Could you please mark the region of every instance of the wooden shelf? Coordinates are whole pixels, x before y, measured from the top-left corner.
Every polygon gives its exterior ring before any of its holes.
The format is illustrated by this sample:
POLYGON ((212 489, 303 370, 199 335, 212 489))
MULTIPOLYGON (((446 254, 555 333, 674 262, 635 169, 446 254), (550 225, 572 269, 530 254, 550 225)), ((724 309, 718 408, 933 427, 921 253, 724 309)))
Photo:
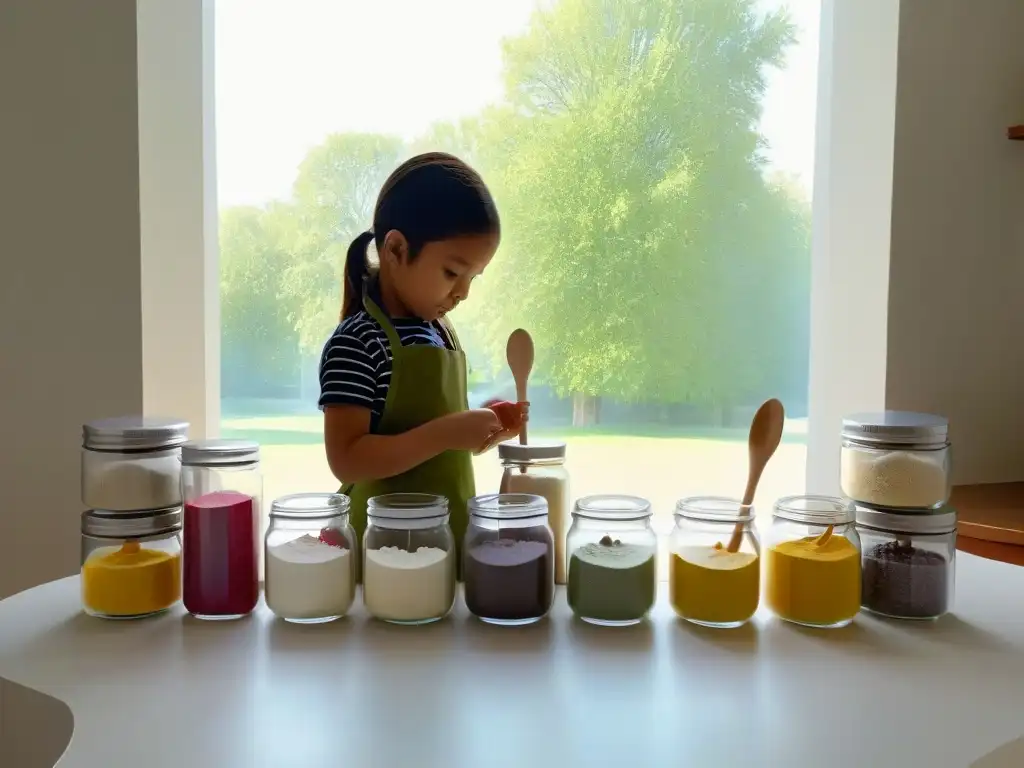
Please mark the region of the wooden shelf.
POLYGON ((1012 126, 1007 129, 1007 135, 1010 140, 1024 140, 1024 125, 1015 125, 1017 126, 1012 126))
POLYGON ((958 512, 958 549, 985 557, 1024 566, 1024 482, 978 485, 954 486, 950 504, 958 512))

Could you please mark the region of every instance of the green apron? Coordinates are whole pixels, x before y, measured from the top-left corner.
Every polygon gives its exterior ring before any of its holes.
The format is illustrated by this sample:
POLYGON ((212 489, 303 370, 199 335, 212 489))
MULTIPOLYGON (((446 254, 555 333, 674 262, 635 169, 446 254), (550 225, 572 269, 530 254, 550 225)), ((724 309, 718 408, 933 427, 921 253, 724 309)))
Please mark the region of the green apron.
MULTIPOLYGON (((443 319, 440 324, 449 337, 450 349, 424 345, 403 346, 390 319, 370 297, 364 295, 363 307, 386 333, 392 356, 392 374, 383 412, 375 434, 390 435, 400 434, 439 417, 466 410, 468 406, 466 357, 452 327, 443 319)), ((361 542, 367 523, 367 502, 370 497, 397 492, 428 493, 446 497, 449 503, 450 523, 457 547, 457 571, 461 580, 461 551, 468 520, 467 503, 476 494, 471 453, 467 451, 446 451, 402 474, 384 479, 343 485, 340 491, 351 498, 350 521, 361 542)))

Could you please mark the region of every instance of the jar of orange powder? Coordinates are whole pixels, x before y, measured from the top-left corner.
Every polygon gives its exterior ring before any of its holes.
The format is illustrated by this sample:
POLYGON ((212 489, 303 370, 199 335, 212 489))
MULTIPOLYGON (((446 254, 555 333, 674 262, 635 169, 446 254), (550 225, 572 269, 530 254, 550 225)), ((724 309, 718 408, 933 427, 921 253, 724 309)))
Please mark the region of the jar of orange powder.
POLYGON ((142 618, 163 612, 181 600, 181 506, 166 509, 128 514, 90 510, 82 514, 82 563, 80 575, 83 609, 87 614, 103 618, 118 619, 142 618))

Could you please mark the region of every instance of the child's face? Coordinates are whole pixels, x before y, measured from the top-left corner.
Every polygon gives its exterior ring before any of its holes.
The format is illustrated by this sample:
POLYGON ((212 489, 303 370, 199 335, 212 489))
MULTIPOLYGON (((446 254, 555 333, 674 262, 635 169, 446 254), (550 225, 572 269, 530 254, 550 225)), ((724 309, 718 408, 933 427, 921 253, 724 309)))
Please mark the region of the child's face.
POLYGON ((425 321, 433 321, 449 313, 469 295, 471 283, 489 264, 498 247, 499 239, 496 234, 461 237, 427 243, 416 259, 410 263, 407 258, 398 258, 392 265, 391 275, 398 297, 411 313, 425 321))

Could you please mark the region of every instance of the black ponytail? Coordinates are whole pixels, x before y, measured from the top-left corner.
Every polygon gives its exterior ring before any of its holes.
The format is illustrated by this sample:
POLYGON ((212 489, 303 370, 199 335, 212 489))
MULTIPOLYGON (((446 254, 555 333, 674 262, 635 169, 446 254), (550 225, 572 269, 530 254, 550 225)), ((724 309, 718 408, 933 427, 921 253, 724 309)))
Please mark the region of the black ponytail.
POLYGON ((373 239, 373 232, 364 232, 356 237, 348 248, 348 254, 345 258, 345 285, 341 299, 341 320, 351 316, 363 308, 363 285, 370 274, 370 261, 366 256, 366 248, 373 239))
POLYGON ((370 272, 367 250, 370 240, 374 240, 379 253, 383 249, 384 239, 389 231, 396 230, 404 236, 408 244, 408 259, 413 262, 427 243, 464 236, 500 234, 500 222, 493 198, 479 174, 459 158, 439 151, 413 157, 395 170, 383 185, 375 206, 372 232, 368 231, 357 236, 349 247, 346 258, 342 314, 343 320, 361 309, 364 284, 370 272))

